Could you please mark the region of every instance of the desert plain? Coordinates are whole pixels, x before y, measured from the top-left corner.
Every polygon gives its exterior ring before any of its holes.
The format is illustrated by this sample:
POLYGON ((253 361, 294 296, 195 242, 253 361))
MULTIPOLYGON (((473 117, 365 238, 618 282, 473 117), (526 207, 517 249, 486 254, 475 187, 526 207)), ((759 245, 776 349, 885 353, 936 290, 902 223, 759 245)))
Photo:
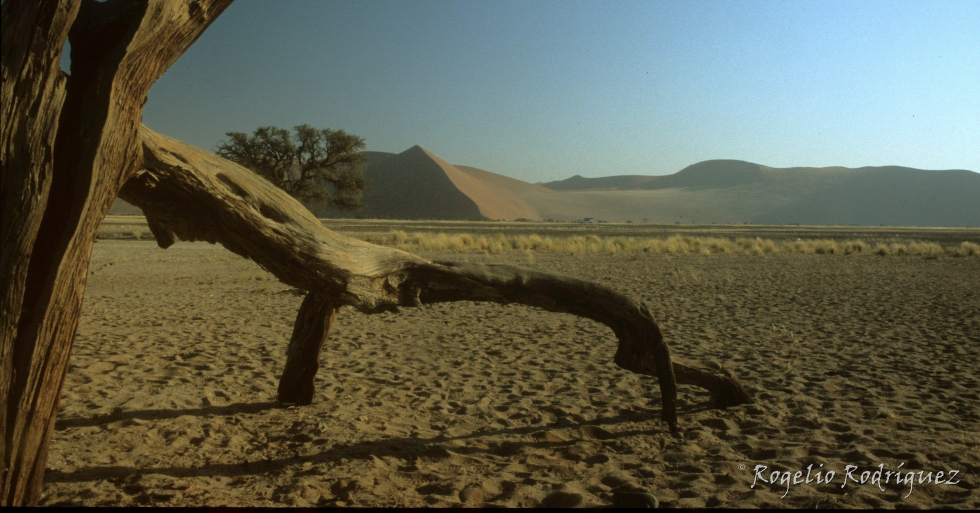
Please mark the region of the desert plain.
MULTIPOLYGON (((257 265, 213 244, 180 242, 162 251, 135 220, 130 238, 111 231, 95 244, 83 311, 50 448, 41 506, 291 506, 466 507, 608 506, 652 494, 662 507, 980 508, 980 257, 939 254, 735 253, 647 251, 492 251, 412 250, 431 259, 523 265, 603 283, 649 305, 675 356, 716 361, 734 371, 755 402, 726 409, 713 409, 705 390, 679 386, 679 431, 672 434, 660 419, 660 393, 656 381, 624 371, 612 364, 617 340, 608 328, 588 320, 516 305, 450 303, 369 316, 342 308, 323 350, 312 406, 279 406, 275 395, 302 292, 282 284, 257 265)), ((875 242, 928 241, 946 247, 980 242, 980 230, 614 225, 407 223, 343 221, 329 227, 370 240, 390 231, 550 233, 555 239, 572 234, 674 236, 853 239, 875 242)))

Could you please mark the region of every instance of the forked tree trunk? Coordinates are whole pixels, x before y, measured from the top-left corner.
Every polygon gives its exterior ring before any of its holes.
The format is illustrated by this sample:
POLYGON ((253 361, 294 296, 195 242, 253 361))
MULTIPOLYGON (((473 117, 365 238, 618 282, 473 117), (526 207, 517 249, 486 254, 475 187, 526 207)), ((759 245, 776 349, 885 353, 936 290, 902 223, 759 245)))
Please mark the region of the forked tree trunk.
POLYGON ((166 248, 179 239, 218 242, 235 253, 252 259, 287 284, 310 291, 298 315, 279 392, 281 401, 310 404, 319 352, 337 308, 346 305, 368 314, 431 303, 454 301, 486 301, 523 304, 589 318, 610 326, 620 341, 614 360, 620 367, 641 374, 658 377, 663 405, 662 418, 676 430, 676 383, 697 385, 710 391, 718 407, 746 403, 750 399, 735 377, 720 365, 672 361, 663 336, 647 308, 602 285, 569 277, 506 265, 484 265, 435 262, 393 248, 378 246, 331 232, 293 198, 254 173, 234 163, 142 127, 144 159, 143 167, 123 188, 119 196, 143 209, 159 245, 166 248))
POLYGON ((3 212, 0 323, 0 428, 4 437, 0 452, 0 503, 5 506, 35 504, 39 494, 53 425, 78 320, 95 232, 121 187, 143 161, 137 133, 149 86, 180 56, 231 0, 155 0, 151 1, 7 0, 2 5, 2 118, 0 122, 0 150, 3 212), (59 68, 66 35, 71 43, 71 75, 66 77, 59 68))

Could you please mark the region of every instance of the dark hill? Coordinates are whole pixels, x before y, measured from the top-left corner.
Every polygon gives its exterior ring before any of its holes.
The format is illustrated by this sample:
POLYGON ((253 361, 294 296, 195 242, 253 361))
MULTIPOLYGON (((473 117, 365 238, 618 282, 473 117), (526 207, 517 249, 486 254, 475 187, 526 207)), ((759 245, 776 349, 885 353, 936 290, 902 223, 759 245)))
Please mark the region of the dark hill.
POLYGON ((568 179, 537 184, 556 191, 575 190, 628 190, 642 188, 662 177, 655 176, 637 175, 623 175, 595 178, 585 178, 580 175, 576 175, 568 179))
POLYGON ((827 183, 825 187, 802 191, 796 201, 757 217, 753 221, 759 223, 793 223, 806 224, 920 226, 980 226, 980 174, 964 170, 929 171, 893 166, 860 168, 852 170, 840 179, 827 183))
POLYGON ((663 176, 643 186, 644 189, 666 189, 675 188, 695 191, 700 190, 724 188, 758 183, 766 180, 768 168, 752 163, 735 160, 710 160, 691 165, 672 175, 663 176))

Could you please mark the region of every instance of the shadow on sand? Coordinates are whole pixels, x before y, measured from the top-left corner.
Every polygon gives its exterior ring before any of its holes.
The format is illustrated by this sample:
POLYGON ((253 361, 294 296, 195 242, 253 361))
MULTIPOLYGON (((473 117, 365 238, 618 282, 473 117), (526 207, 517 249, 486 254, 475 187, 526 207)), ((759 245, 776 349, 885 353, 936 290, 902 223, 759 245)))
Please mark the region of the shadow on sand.
MULTIPOLYGON (((406 467, 399 470, 413 471, 414 461, 421 458, 436 459, 448 458, 455 454, 469 454, 482 453, 500 456, 514 456, 524 448, 555 448, 576 444, 584 439, 604 441, 650 433, 646 429, 612 433, 601 427, 626 423, 644 422, 659 418, 659 409, 637 409, 628 413, 581 422, 575 422, 561 418, 550 424, 522 427, 483 429, 457 436, 438 436, 431 438, 397 437, 331 445, 325 440, 312 440, 309 433, 285 433, 277 439, 287 441, 294 438, 299 441, 323 444, 324 450, 313 455, 248 460, 237 463, 208 464, 197 467, 161 467, 139 468, 112 465, 84 468, 71 472, 49 469, 45 475, 44 482, 82 482, 102 480, 131 480, 135 477, 147 474, 161 474, 173 477, 216 476, 234 477, 244 475, 282 471, 287 468, 308 463, 317 464, 338 462, 342 459, 369 459, 373 457, 393 457, 406 462, 406 467), (545 436, 530 441, 507 439, 565 428, 581 429, 582 439, 574 437, 568 440, 545 436), (486 447, 463 447, 447 446, 448 441, 501 437, 506 439, 486 442, 486 447)), ((285 407, 275 402, 268 402, 184 410, 143 410, 83 419, 67 419, 56 423, 56 429, 64 429, 99 425, 131 419, 159 419, 174 418, 184 415, 232 415, 240 413, 255 413, 285 407)), ((315 468, 297 473, 316 473, 315 468)))

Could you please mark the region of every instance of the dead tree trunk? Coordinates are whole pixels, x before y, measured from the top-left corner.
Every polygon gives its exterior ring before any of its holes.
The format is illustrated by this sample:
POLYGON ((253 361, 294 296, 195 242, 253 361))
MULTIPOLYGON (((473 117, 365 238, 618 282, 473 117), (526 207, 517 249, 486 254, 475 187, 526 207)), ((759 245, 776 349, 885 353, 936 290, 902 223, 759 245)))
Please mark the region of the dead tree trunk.
POLYGON ((312 403, 315 390, 314 386, 315 376, 319 367, 321 350, 336 317, 338 308, 332 295, 313 292, 307 295, 300 308, 287 352, 287 359, 278 389, 279 400, 284 403, 308 405, 312 403))
POLYGON ((0 504, 7 506, 34 504, 39 495, 48 446, 78 320, 94 235, 120 188, 143 160, 137 133, 149 86, 187 49, 231 0, 170 0, 97 2, 90 0, 8 0, 2 4, 2 119, 0 123, 0 155, 2 170, 3 231, 0 276, 4 284, 0 314, 0 427, 4 436, 0 452, 0 504), (60 72, 60 56, 67 36, 71 44, 71 75, 60 72))
POLYGON ((708 389, 720 407, 748 402, 748 396, 737 380, 721 366, 672 361, 663 336, 647 308, 606 287, 574 278, 504 265, 482 265, 433 262, 405 252, 338 235, 323 226, 308 210, 280 189, 243 167, 143 127, 144 166, 123 188, 119 196, 143 209, 160 246, 166 248, 177 240, 203 240, 220 244, 240 255, 252 259, 287 284, 312 292, 300 311, 290 347, 288 368, 297 369, 306 364, 304 372, 285 372, 279 388, 282 401, 310 403, 316 360, 331 317, 338 306, 351 306, 366 314, 391 311, 399 307, 451 301, 487 301, 524 304, 556 312, 566 312, 592 319, 611 327, 620 341, 614 362, 624 369, 659 378, 663 406, 662 419, 676 429, 676 383, 696 385, 708 389))

